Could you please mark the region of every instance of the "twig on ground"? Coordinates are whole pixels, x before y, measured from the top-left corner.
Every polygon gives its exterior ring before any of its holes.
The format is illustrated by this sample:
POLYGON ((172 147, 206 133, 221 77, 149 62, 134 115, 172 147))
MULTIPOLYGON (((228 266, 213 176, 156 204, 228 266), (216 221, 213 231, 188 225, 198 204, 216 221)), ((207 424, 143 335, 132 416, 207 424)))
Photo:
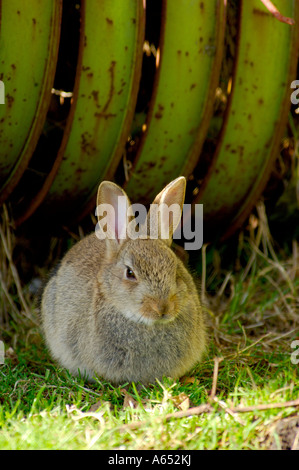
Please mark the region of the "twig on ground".
MULTIPOLYGON (((183 410, 168 414, 164 416, 157 417, 157 422, 166 422, 174 418, 176 419, 190 416, 199 415, 210 411, 214 408, 209 404, 203 404, 196 407, 190 408, 187 410, 183 410)), ((148 419, 143 421, 135 421, 124 425, 116 429, 120 432, 123 432, 129 430, 134 430, 144 426, 150 422, 148 419)))
POLYGON ((220 405, 225 411, 227 413, 231 416, 232 416, 234 420, 243 426, 247 425, 246 424, 244 421, 239 418, 233 410, 226 405, 224 401, 220 400, 216 397, 213 398, 214 402, 220 405))
POLYGON ((298 407, 299 405, 299 399, 294 400, 280 403, 272 403, 243 407, 241 406, 230 408, 231 411, 235 413, 249 412, 254 411, 260 411, 278 408, 298 407))
MULTIPOLYGON (((224 404, 219 402, 215 396, 214 402, 218 404, 228 413, 235 418, 234 413, 240 413, 256 411, 261 411, 278 408, 299 407, 299 399, 294 400, 281 403, 271 403, 251 406, 245 407, 241 406, 235 407, 228 407, 224 404)), ((178 419, 191 416, 199 415, 205 413, 211 412, 213 409, 212 405, 207 403, 189 409, 168 414, 157 418, 157 423, 166 422, 172 419, 178 419)), ((120 432, 124 432, 128 430, 135 430, 147 425, 151 421, 147 420, 142 421, 135 421, 124 425, 116 429, 120 432)))

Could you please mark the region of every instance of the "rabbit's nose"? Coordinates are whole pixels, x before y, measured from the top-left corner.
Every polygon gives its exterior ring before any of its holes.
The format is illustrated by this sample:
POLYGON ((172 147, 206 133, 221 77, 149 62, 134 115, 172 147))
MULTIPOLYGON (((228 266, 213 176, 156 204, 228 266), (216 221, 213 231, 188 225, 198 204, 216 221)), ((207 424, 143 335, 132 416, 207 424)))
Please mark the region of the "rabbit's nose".
POLYGON ((158 307, 159 311, 159 312, 162 317, 168 314, 169 312, 169 303, 165 301, 163 302, 161 302, 158 307))
POLYGON ((165 318, 170 315, 173 311, 173 306, 169 299, 167 300, 165 300, 158 302, 157 307, 158 312, 161 318, 165 318))

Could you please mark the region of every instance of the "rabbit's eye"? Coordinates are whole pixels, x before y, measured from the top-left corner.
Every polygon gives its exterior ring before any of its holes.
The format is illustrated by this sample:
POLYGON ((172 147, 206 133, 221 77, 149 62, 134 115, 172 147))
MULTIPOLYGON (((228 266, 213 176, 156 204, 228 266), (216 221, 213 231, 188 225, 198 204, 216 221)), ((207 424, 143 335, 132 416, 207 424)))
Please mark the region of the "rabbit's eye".
POLYGON ((131 268, 127 267, 126 270, 126 278, 129 279, 136 280, 136 277, 133 270, 131 268))

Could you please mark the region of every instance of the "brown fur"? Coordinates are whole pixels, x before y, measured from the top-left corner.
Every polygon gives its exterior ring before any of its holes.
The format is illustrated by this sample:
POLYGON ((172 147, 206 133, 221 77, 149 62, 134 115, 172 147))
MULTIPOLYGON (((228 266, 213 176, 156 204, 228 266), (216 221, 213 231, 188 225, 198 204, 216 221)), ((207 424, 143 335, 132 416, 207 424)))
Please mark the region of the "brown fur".
MULTIPOLYGON (((205 348, 205 328, 204 319, 194 281, 182 263, 164 241, 151 239, 127 239, 122 242, 101 240, 93 233, 72 247, 62 261, 58 270, 48 283, 44 292, 42 302, 42 324, 46 342, 54 358, 74 374, 85 373, 91 379, 95 374, 117 384, 129 381, 140 381, 144 383, 150 383, 165 376, 177 378, 186 373, 200 360, 205 348), (124 275, 127 264, 132 268, 136 276, 136 281, 127 279, 124 275)), ((111 183, 104 182, 105 193, 122 190, 111 183)), ((179 184, 185 184, 181 177, 179 184)))

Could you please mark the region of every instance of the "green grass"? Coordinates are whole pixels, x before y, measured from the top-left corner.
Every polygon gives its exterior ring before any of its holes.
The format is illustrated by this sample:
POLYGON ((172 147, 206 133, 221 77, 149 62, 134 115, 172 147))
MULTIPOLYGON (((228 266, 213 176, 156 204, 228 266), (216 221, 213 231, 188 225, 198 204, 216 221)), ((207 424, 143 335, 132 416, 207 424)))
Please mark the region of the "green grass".
POLYGON ((212 386, 213 360, 208 360, 196 368, 192 375, 196 380, 192 383, 184 384, 165 378, 164 382, 147 388, 130 385, 114 388, 108 383, 99 381, 91 386, 80 379, 71 377, 66 371, 58 369, 44 357, 40 359, 40 350, 36 349, 18 355, 19 364, 13 365, 9 360, 1 367, 0 398, 0 449, 7 449, 193 449, 261 449, 267 446, 267 434, 273 422, 294 414, 294 407, 230 415, 225 408, 283 402, 299 398, 298 366, 290 364, 290 357, 283 352, 267 356, 258 350, 250 355, 250 367, 246 356, 220 362, 217 385, 217 402, 213 403, 211 411, 195 416, 165 420, 165 415, 177 411, 180 401, 188 397, 191 407, 206 403, 212 386), (141 421, 140 427, 131 429, 129 423, 141 421), (126 398, 127 407, 123 407, 126 398))

